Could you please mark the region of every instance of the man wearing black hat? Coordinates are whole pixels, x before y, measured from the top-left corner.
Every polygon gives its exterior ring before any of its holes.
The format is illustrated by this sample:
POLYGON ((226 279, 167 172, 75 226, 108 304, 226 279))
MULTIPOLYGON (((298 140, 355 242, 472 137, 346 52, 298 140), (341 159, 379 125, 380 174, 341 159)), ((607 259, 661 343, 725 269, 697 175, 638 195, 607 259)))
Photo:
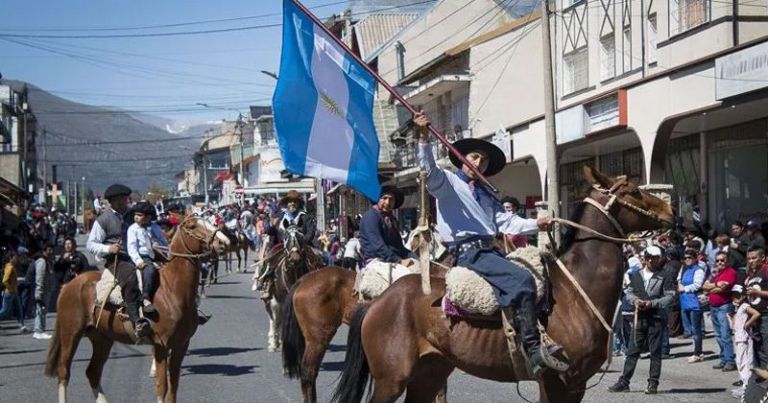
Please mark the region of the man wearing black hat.
POLYGON ((148 335, 150 331, 149 321, 140 317, 139 308, 142 298, 136 274, 136 269, 127 252, 126 245, 127 224, 124 220, 131 189, 123 185, 115 184, 107 188, 103 197, 109 201, 110 207, 104 210, 98 217, 94 223, 87 242, 87 250, 98 258, 105 260, 105 267, 112 271, 121 287, 122 295, 126 305, 127 313, 134 326, 137 339, 148 335))
POLYGON ((314 239, 316 228, 315 219, 310 215, 304 211, 304 202, 297 191, 291 190, 280 200, 279 205, 282 209, 281 213, 277 218, 272 228, 283 230, 293 225, 301 226, 305 244, 311 244, 314 239))
MULTIPOLYGON (((429 120, 422 112, 414 116, 414 123, 420 127, 418 154, 420 168, 427 172, 427 189, 437 202, 437 230, 441 238, 455 255, 459 266, 467 267, 482 276, 494 289, 497 301, 502 308, 503 316, 509 325, 517 329, 533 373, 537 376, 548 367, 557 371, 566 371, 570 364, 562 347, 556 344, 542 346, 537 326, 536 291, 533 277, 527 270, 508 260, 500 253, 492 248, 492 242, 497 232, 496 214, 502 211, 501 203, 487 186, 480 181, 468 166, 463 164, 456 155, 450 154, 451 163, 459 169, 456 173, 439 168, 435 162, 431 145, 428 141, 428 130, 429 120)), ((506 157, 500 149, 491 143, 476 138, 469 138, 455 141, 452 145, 481 173, 487 177, 499 173, 506 165, 506 157)), ((542 219, 539 225, 544 230, 551 222, 542 219)))
POLYGON ((404 203, 404 195, 399 189, 393 186, 384 186, 381 190, 380 198, 362 217, 360 224, 360 234, 361 248, 365 259, 377 259, 384 262, 400 264, 407 267, 412 264, 412 253, 404 247, 398 222, 392 212, 397 209, 404 203))

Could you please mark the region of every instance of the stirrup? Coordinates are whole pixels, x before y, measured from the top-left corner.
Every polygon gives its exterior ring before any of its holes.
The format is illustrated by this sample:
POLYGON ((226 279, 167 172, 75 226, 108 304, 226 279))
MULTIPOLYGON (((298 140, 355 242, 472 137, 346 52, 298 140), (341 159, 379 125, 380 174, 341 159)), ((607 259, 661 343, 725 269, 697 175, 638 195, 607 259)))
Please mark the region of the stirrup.
POLYGON ((552 340, 546 333, 545 329, 539 324, 538 326, 541 338, 540 351, 541 362, 547 367, 559 372, 566 372, 570 367, 570 361, 563 347, 552 340))

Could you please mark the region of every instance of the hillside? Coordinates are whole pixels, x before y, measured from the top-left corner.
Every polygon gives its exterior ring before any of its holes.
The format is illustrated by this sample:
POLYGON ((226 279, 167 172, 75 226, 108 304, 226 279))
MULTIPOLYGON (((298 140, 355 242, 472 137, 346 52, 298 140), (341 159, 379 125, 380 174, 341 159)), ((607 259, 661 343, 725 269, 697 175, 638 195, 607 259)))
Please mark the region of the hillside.
MULTIPOLYGON (((37 119, 38 136, 35 143, 38 154, 38 170, 42 169, 43 139, 42 133, 45 129, 46 157, 49 173, 52 165, 57 165, 59 181, 86 179, 87 186, 97 192, 101 192, 112 183, 120 182, 143 193, 153 181, 166 189, 175 189, 174 175, 191 163, 191 156, 200 143, 200 139, 186 139, 191 135, 186 131, 173 133, 163 128, 172 126, 174 121, 145 114, 134 116, 125 111, 82 104, 59 97, 28 83, 30 109, 37 119)), ((5 80, 1 81, 20 90, 24 83, 16 81, 5 80)))

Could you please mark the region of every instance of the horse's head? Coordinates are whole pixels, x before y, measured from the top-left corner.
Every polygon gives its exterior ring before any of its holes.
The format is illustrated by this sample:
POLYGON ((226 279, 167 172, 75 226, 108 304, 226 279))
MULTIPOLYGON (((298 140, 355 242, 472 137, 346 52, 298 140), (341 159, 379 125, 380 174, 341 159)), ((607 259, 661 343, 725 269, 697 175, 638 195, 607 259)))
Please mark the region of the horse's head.
POLYGON ((296 225, 291 225, 286 227, 282 231, 282 236, 284 249, 287 253, 287 263, 290 265, 295 265, 299 263, 303 260, 303 239, 304 235, 301 231, 301 228, 296 225))
POLYGON ((214 253, 219 254, 225 251, 230 242, 228 238, 222 233, 212 224, 203 218, 196 215, 191 215, 184 218, 177 231, 176 236, 182 236, 182 243, 185 249, 184 254, 202 255, 210 253, 214 253))
POLYGON ((658 197, 640 188, 635 184, 627 180, 626 176, 621 176, 614 178, 609 177, 589 166, 584 166, 584 173, 585 179, 593 188, 589 197, 598 202, 614 218, 626 233, 655 230, 661 228, 669 228, 675 225, 675 221, 671 205, 658 197))

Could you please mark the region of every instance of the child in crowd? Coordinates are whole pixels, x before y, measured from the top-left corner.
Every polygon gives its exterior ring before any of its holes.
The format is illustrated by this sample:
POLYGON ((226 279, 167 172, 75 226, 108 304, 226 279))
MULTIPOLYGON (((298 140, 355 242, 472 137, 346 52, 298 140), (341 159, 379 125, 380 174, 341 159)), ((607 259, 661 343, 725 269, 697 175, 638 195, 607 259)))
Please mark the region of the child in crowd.
POLYGON ((144 314, 150 314, 155 312, 155 309, 151 302, 155 287, 156 271, 153 261, 154 260, 153 239, 150 231, 151 215, 154 210, 154 206, 146 202, 139 202, 133 207, 134 217, 134 223, 128 228, 127 237, 127 250, 130 257, 137 268, 141 270, 142 290, 144 300, 143 305, 144 314))
POLYGON ((734 285, 731 291, 732 301, 736 312, 730 315, 730 322, 734 337, 734 343, 735 359, 742 384, 739 388, 732 390, 733 396, 739 398, 743 396, 745 388, 750 377, 753 364, 753 342, 750 333, 750 328, 754 322, 760 318, 760 313, 751 306, 745 297, 743 286, 739 285, 734 285))

